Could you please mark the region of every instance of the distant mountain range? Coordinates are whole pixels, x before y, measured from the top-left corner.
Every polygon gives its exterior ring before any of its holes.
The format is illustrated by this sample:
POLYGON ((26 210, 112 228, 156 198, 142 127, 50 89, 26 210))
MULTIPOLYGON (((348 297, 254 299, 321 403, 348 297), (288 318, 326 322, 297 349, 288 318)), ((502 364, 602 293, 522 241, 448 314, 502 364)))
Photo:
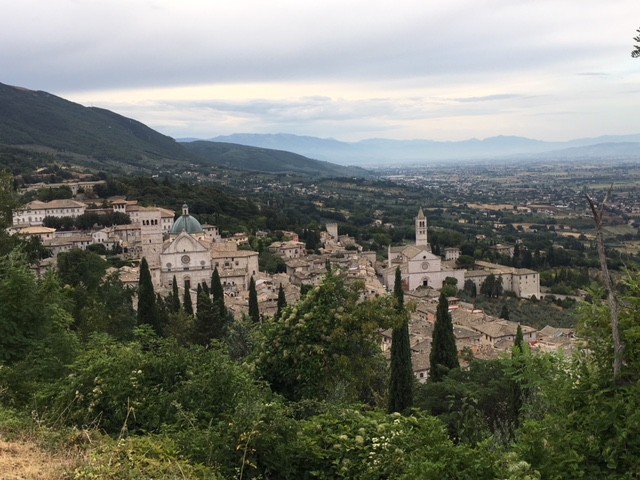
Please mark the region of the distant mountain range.
POLYGON ((640 135, 608 136, 560 142, 547 142, 520 137, 504 136, 455 142, 373 139, 350 143, 337 140, 287 134, 238 134, 216 137, 208 140, 184 139, 177 141, 152 129, 140 122, 102 108, 86 107, 45 92, 0 84, 0 165, 16 170, 16 165, 27 162, 31 166, 53 159, 101 170, 116 172, 157 172, 169 169, 189 169, 192 164, 275 174, 295 174, 316 177, 342 177, 365 176, 369 173, 358 166, 415 164, 438 161, 495 160, 608 160, 613 159, 640 160, 640 135))
POLYGON ((83 106, 45 92, 0 84, 0 167, 18 170, 21 163, 29 163, 30 168, 54 159, 95 169, 120 173, 131 172, 158 172, 169 168, 188 169, 193 164, 257 172, 278 173, 328 177, 363 176, 369 174, 365 170, 307 158, 299 154, 260 147, 206 141, 187 143, 179 143, 139 122, 105 109, 83 106))
POLYGON ((451 141, 370 139, 357 142, 343 142, 333 139, 320 138, 287 134, 234 134, 212 138, 213 141, 228 142, 245 145, 291 151, 312 158, 329 161, 345 165, 392 165, 438 161, 467 160, 497 160, 515 158, 535 160, 545 159, 556 160, 640 159, 640 134, 619 136, 606 136, 580 139, 563 142, 549 142, 514 136, 498 136, 480 140, 451 141))

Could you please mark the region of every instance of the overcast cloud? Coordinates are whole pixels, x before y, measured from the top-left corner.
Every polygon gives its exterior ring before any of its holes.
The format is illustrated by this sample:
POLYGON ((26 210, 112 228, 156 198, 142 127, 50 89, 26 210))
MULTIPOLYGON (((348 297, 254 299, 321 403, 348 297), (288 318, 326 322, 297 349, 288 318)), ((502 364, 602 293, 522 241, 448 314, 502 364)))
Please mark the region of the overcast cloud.
POLYGON ((50 92, 86 105, 100 106, 137 119, 173 137, 208 137, 232 133, 291 133, 352 140, 374 137, 454 140, 503 134, 553 140, 609 134, 640 133, 636 120, 640 99, 640 60, 630 58, 636 28, 640 27, 640 2, 636 0, 453 0, 441 1, 325 0, 321 2, 241 0, 23 0, 4 3, 0 20, 0 82, 50 92))

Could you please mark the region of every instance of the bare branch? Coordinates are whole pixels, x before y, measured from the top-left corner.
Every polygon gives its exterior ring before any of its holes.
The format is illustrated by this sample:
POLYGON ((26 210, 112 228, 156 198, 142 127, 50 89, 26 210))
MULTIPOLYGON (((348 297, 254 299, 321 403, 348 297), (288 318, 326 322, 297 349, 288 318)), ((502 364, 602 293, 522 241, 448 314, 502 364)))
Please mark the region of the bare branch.
POLYGON ((608 301, 610 309, 611 325, 614 350, 613 369, 613 377, 616 382, 619 378, 623 361, 624 345, 621 341, 619 329, 618 304, 610 275, 608 270, 602 225, 605 205, 612 191, 613 186, 612 184, 598 208, 590 196, 585 193, 585 196, 590 207, 593 215, 596 228, 596 239, 598 252, 603 278, 608 295, 608 301))

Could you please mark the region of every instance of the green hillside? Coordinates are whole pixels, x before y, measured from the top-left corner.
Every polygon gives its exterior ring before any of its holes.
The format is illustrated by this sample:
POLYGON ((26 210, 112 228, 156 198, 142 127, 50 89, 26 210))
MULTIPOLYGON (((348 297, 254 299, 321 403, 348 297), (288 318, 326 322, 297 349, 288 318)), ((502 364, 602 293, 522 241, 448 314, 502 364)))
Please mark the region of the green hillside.
POLYGON ((270 173, 293 173, 305 175, 334 176, 363 176, 367 174, 366 170, 354 167, 346 167, 323 161, 314 160, 294 153, 278 150, 246 146, 229 143, 205 141, 197 141, 183 144, 185 148, 201 159, 216 165, 223 167, 252 171, 270 173))
POLYGON ((313 176, 349 176, 366 174, 366 170, 349 168, 314 160, 288 152, 225 143, 199 142, 192 144, 181 144, 139 122, 102 108, 86 107, 45 92, 0 84, 0 164, 16 172, 16 164, 21 165, 26 156, 31 164, 48 164, 56 160, 70 164, 80 165, 95 170, 118 172, 146 171, 151 172, 166 169, 177 171, 185 170, 194 164, 224 168, 273 173, 290 173, 313 176))
POLYGON ((73 153, 87 156, 102 162, 114 161, 144 167, 149 166, 154 162, 166 160, 181 161, 189 160, 189 154, 174 140, 153 130, 141 123, 104 109, 83 106, 41 91, 34 91, 0 84, 0 144, 29 147, 47 147, 56 151, 73 153))

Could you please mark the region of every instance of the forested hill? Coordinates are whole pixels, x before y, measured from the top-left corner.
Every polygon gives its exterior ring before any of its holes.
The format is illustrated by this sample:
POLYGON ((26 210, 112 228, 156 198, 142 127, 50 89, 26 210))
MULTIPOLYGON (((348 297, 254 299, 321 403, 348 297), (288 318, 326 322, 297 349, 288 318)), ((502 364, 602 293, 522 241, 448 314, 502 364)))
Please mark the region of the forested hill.
POLYGON ((301 155, 285 151, 239 145, 230 143, 206 141, 196 141, 183 144, 185 148, 197 156, 219 166, 244 170, 271 173, 294 173, 301 174, 339 177, 350 176, 367 176, 367 171, 361 168, 341 166, 329 162, 310 159, 301 155))
MULTIPOLYGON (((45 92, 0 84, 0 147, 18 147, 23 150, 48 154, 58 158, 63 157, 65 162, 110 171, 155 171, 168 168, 187 168, 190 164, 211 165, 242 170, 299 174, 315 176, 349 176, 367 173, 360 169, 354 169, 314 160, 293 153, 224 143, 204 142, 187 147, 137 121, 102 108, 86 107, 45 92)), ((15 162, 6 148, 0 158, 0 166, 8 167, 15 162)), ((51 157, 43 157, 43 163, 51 161, 51 157)))

